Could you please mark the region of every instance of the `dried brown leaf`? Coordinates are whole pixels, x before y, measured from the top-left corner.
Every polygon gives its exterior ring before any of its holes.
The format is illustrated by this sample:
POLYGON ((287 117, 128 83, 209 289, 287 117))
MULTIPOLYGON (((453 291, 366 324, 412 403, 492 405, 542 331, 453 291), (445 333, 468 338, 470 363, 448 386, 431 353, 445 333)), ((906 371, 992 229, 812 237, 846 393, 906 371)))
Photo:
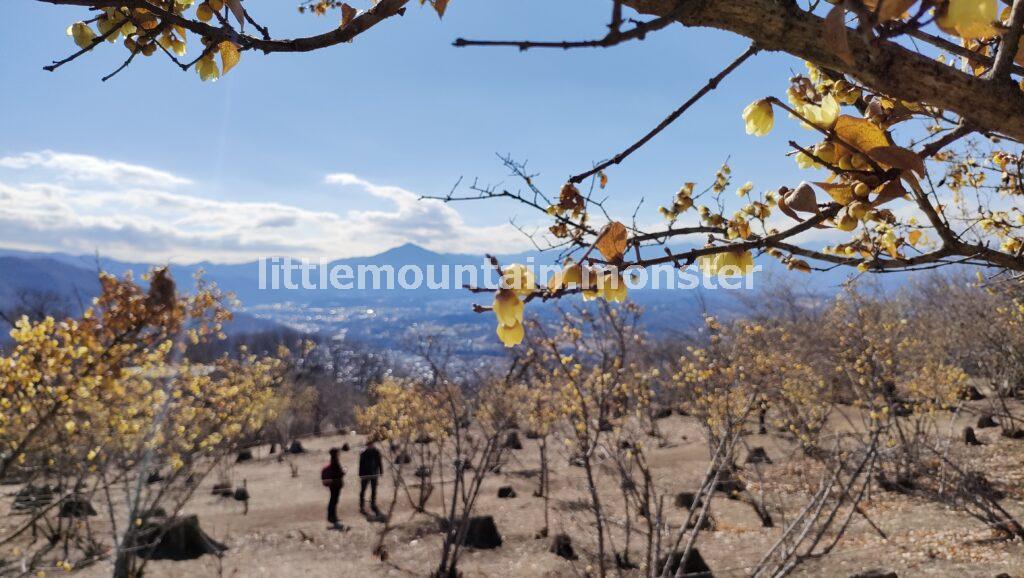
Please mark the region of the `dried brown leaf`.
POLYGON ((897 168, 903 171, 913 171, 923 178, 926 170, 924 159, 915 152, 909 149, 897 146, 884 146, 874 148, 868 151, 868 155, 877 162, 887 168, 897 168))
POLYGON ((600 233, 594 246, 604 257, 608 262, 618 262, 623 256, 627 247, 627 237, 628 233, 626 227, 621 223, 617 221, 613 221, 606 226, 600 233))
POLYGON ((241 4, 241 0, 225 0, 225 3, 228 7, 244 31, 245 17, 245 11, 241 4))
POLYGON ((341 6, 342 20, 341 18, 340 28, 345 29, 351 22, 355 17, 358 11, 347 3, 343 3, 341 6))
POLYGON ((855 148, 855 152, 866 153, 876 148, 890 146, 883 130, 867 119, 844 115, 840 115, 833 129, 843 143, 855 148))
POLYGON ((891 201, 905 196, 908 193, 899 180, 893 179, 888 182, 879 189, 878 195, 871 204, 876 207, 880 206, 891 201))
POLYGON ((902 17, 906 12, 917 0, 863 0, 865 6, 876 13, 879 22, 885 22, 902 17))
POLYGON ((840 4, 831 9, 824 21, 824 34, 823 36, 826 46, 842 60, 846 65, 853 66, 855 63, 855 59, 852 51, 849 45, 847 34, 847 28, 845 24, 845 10, 840 4))

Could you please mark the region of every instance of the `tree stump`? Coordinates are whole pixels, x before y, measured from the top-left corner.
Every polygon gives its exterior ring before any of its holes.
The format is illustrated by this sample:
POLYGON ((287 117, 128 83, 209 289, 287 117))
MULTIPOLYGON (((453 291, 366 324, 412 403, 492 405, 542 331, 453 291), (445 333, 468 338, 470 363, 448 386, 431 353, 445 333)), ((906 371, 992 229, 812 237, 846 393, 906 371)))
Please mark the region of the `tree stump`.
POLYGON ((979 446, 983 444, 977 439, 975 434, 974 429, 968 426, 964 428, 963 436, 965 444, 973 446, 979 446))
POLYGON ((140 557, 152 560, 192 560, 207 554, 217 555, 228 549, 227 547, 208 536, 200 527, 197 515, 169 519, 161 523, 149 522, 143 523, 136 535, 133 546, 138 549, 140 557))
POLYGON ((751 449, 746 458, 746 463, 751 464, 763 463, 764 464, 771 464, 773 463, 763 447, 755 447, 751 449))
POLYGON ((566 534, 562 533, 554 536, 549 551, 552 553, 567 560, 577 560, 578 557, 573 548, 571 538, 566 534))
MULTIPOLYGON (((693 548, 690 552, 690 554, 683 569, 683 574, 690 578, 713 578, 712 572, 700 554, 697 548, 693 548)), ((669 568, 669 575, 672 576, 677 574, 682 559, 683 551, 674 552, 671 557, 665 556, 658 561, 658 575, 662 574, 667 562, 669 568)))
POLYGON ((984 429, 996 427, 999 425, 990 414, 984 414, 978 418, 975 428, 980 429, 984 429))

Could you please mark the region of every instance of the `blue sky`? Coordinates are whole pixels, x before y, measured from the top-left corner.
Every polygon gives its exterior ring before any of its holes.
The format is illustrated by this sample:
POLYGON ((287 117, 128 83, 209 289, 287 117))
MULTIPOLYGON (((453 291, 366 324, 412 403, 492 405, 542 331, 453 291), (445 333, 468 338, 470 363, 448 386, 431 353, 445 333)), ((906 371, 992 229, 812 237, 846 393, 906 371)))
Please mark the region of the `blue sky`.
MULTIPOLYGON (((408 240, 439 250, 514 252, 527 246, 505 225, 512 215, 525 224, 544 221, 517 205, 495 203, 413 207, 416 194, 444 194, 460 177, 489 183, 508 180, 494 152, 529 160, 544 190, 556 192, 563 179, 620 150, 650 128, 747 47, 745 40, 727 33, 674 26, 638 42, 609 49, 529 50, 451 47, 454 37, 574 40, 602 35, 610 4, 588 0, 453 0, 444 19, 412 3, 406 16, 383 23, 352 43, 308 54, 244 54, 239 66, 217 83, 204 83, 158 56, 140 60, 107 83, 99 79, 119 65, 126 51, 109 45, 50 74, 42 66, 73 51, 64 29, 87 11, 20 0, 0 6, 0 179, 0 246, 174 261, 240 261, 268 251, 339 257, 373 253, 408 240), (4 197, 20 201, 20 210, 4 209, 4 197), (96 171, 83 174, 82 163, 96 171)), ((810 135, 779 117, 775 132, 759 140, 745 135, 739 112, 752 100, 770 94, 783 95, 787 78, 804 64, 786 55, 762 53, 749 61, 720 88, 622 166, 609 171, 609 206, 627 218, 640 197, 648 199, 641 219, 656 223, 657 211, 686 180, 707 184, 722 161, 730 156, 737 186, 750 179, 761 190, 800 180, 794 161, 783 156, 788 138, 810 135)), ((319 18, 298 14, 289 0, 249 0, 245 5, 278 36, 306 35, 336 26, 338 15, 319 18)))

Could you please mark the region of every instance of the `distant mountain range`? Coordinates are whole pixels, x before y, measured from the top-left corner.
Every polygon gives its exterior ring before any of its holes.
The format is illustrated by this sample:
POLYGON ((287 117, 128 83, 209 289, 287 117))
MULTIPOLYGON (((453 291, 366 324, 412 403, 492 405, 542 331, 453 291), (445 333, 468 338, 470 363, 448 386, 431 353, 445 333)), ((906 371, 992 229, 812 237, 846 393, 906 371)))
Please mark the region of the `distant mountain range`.
MULTIPOLYGON (((473 294, 461 286, 473 280, 468 271, 476 269, 476 284, 493 283, 497 277, 481 255, 435 253, 409 243, 373 256, 341 259, 327 263, 322 276, 318 267, 306 277, 315 284, 326 278, 327 288, 302 288, 302 275, 293 272, 294 287, 288 288, 279 274, 276 289, 268 277, 261 288, 261 262, 234 264, 201 263, 169 267, 180 288, 187 288, 197 271, 224 290, 232 292, 242 302, 242 311, 229 331, 252 332, 282 324, 299 330, 335 336, 345 335, 385 347, 401 347, 411 331, 434 330, 452 333, 468 350, 492 352, 497 350, 492 316, 472 313, 472 303, 488 303, 489 294, 473 294), (417 281, 415 269, 424 273, 418 289, 347 287, 361 271, 368 283, 375 273, 383 279, 390 273, 400 280, 406 266, 405 279, 409 285, 417 281), (428 281, 437 284, 446 268, 451 279, 462 267, 462 283, 455 279, 445 288, 429 288, 428 281), (327 272, 340 270, 340 289, 332 287, 327 272)), ((844 269, 810 275, 788 271, 772 258, 757 261, 765 269, 754 277, 751 289, 719 290, 699 289, 631 289, 629 297, 646 308, 645 323, 654 332, 687 332, 699 322, 702 311, 736 313, 755 301, 759 292, 773 283, 798 283, 804 293, 825 298, 837 292, 851 271, 844 269)), ((43 292, 60 298, 75 309, 91 300, 99 290, 95 272, 100 269, 120 275, 130 270, 138 277, 152 266, 142 256, 138 262, 124 262, 101 257, 55 253, 37 253, 0 249, 0 309, 9 308, 27 292, 43 292)), ((516 262, 542 266, 556 266, 558 255, 553 252, 532 252, 497 257, 502 265, 516 262)), ((906 281, 906 274, 876 275, 884 288, 897 287, 906 281)), ((552 315, 555 310, 551 304, 530 304, 527 310, 530 314, 552 315)), ((263 268, 264 274, 285 263, 285 258, 267 260, 263 268)), ((562 306, 581 302, 576 296, 563 301, 562 306)))

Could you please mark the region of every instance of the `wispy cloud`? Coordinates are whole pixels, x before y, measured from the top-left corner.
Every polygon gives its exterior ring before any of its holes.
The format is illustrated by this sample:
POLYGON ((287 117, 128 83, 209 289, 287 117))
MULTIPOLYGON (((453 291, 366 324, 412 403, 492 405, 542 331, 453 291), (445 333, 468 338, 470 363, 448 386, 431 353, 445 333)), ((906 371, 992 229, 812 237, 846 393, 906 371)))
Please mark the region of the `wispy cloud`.
POLYGON ((13 156, 0 157, 0 167, 12 169, 42 169, 53 171, 63 180, 80 181, 96 181, 109 184, 120 185, 131 183, 152 186, 178 186, 190 184, 190 180, 159 170, 144 166, 99 158, 87 155, 53 152, 49 150, 38 152, 28 152, 13 156))
POLYGON ((281 203, 222 201, 188 193, 202 188, 187 178, 150 167, 84 155, 47 151, 0 157, 0 247, 85 254, 97 251, 112 258, 135 261, 213 262, 241 262, 264 256, 326 257, 331 258, 373 254, 410 241, 436 251, 478 253, 519 251, 529 243, 512 225, 481 226, 469 223, 452 207, 435 200, 419 200, 418 194, 398 187, 375 184, 350 173, 334 173, 323 177, 326 185, 355 188, 382 200, 380 209, 320 212, 281 203), (31 172, 30 182, 16 180, 31 172))

